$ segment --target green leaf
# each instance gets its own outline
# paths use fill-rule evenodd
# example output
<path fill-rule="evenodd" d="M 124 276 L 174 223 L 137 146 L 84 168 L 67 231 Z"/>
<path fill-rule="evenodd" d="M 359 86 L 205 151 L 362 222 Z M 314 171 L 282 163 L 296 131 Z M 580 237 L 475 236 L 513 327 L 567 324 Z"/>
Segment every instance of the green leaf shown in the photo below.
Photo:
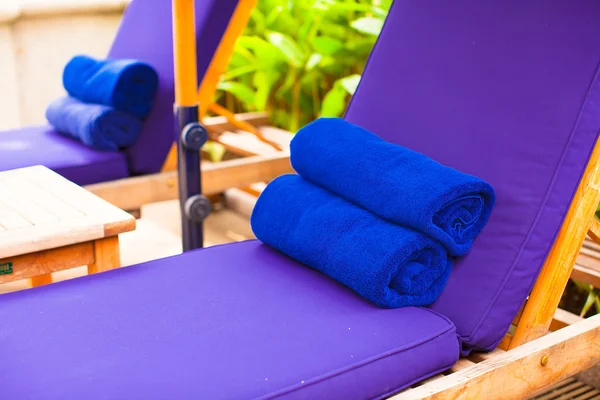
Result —
<path fill-rule="evenodd" d="M 593 286 L 592 288 L 590 284 L 590 291 L 587 298 L 582 310 L 580 314 L 581 317 L 584 317 L 590 309 L 594 304 L 598 296 L 593 290 Z"/>
<path fill-rule="evenodd" d="M 357 88 L 361 78 L 361 75 L 355 74 L 351 75 L 343 78 L 339 80 L 342 86 L 346 91 L 346 92 L 351 95 L 355 95 L 354 94 Z"/>
<path fill-rule="evenodd" d="M 346 106 L 346 98 L 347 94 L 345 89 L 337 81 L 334 86 L 324 97 L 323 101 L 321 105 L 320 116 L 323 117 L 340 117 L 344 111 Z"/>
<path fill-rule="evenodd" d="M 333 38 L 324 36 L 320 36 L 314 38 L 312 42 L 315 51 L 323 55 L 329 56 L 333 55 L 340 50 L 344 48 L 344 43 L 340 40 Z"/>
<path fill-rule="evenodd" d="M 277 90 L 275 94 L 275 99 L 280 99 L 288 97 L 291 95 L 291 90 L 297 78 L 297 70 L 293 68 L 288 70 L 282 84 Z"/>
<path fill-rule="evenodd" d="M 304 63 L 304 55 L 302 51 L 295 41 L 290 37 L 286 35 L 282 34 L 278 32 L 270 32 L 266 35 L 268 41 L 280 51 L 285 57 L 289 64 L 295 67 L 301 67 Z"/>
<path fill-rule="evenodd" d="M 234 46 L 234 53 L 250 61 L 254 61 L 255 57 L 251 51 L 253 47 L 251 44 L 254 40 L 247 37 L 241 36 L 236 42 Z"/>
<path fill-rule="evenodd" d="M 353 21 L 350 24 L 350 26 L 361 33 L 374 36 L 378 36 L 383 26 L 383 19 L 372 17 L 364 17 Z"/>
<path fill-rule="evenodd" d="M 323 57 L 321 54 L 317 53 L 312 53 L 307 62 L 305 67 L 307 71 L 311 70 L 319 64 Z"/>
<path fill-rule="evenodd" d="M 237 98 L 243 103 L 247 105 L 253 105 L 255 102 L 255 92 L 248 86 L 244 84 L 238 82 L 232 81 L 223 81 L 218 84 L 217 89 L 230 93 Z"/>
<path fill-rule="evenodd" d="M 256 71 L 256 66 L 251 64 L 249 65 L 247 64 L 228 71 L 224 73 L 223 78 L 224 81 L 229 81 L 233 79 L 237 78 L 243 75 L 251 73 Z"/>
<path fill-rule="evenodd" d="M 208 154 L 211 161 L 214 162 L 220 162 L 225 154 L 226 150 L 224 146 L 217 142 L 212 141 L 208 140 L 204 145 L 202 149 Z"/>
<path fill-rule="evenodd" d="M 283 5 L 278 5 L 271 10 L 267 16 L 265 20 L 266 25 L 270 28 L 272 27 L 272 26 L 280 15 L 285 11 L 285 9 Z"/>
<path fill-rule="evenodd" d="M 275 68 L 280 63 L 286 62 L 282 52 L 277 47 L 263 39 L 257 36 L 243 36 L 238 39 L 238 43 L 243 47 L 254 52 L 255 58 L 258 68 L 262 69 L 271 68 Z"/>
<path fill-rule="evenodd" d="M 265 17 L 258 7 L 257 7 L 252 10 L 251 17 L 251 22 L 254 23 L 255 27 L 255 33 L 260 32 L 264 32 L 266 28 Z"/>
<path fill-rule="evenodd" d="M 279 72 L 275 70 L 268 70 L 257 72 L 254 76 L 253 83 L 256 88 L 256 92 L 255 97 L 254 104 L 257 110 L 265 110 L 268 102 L 269 96 L 271 95 L 273 86 L 280 76 Z"/>
<path fill-rule="evenodd" d="M 314 19 L 310 18 L 311 19 L 306 19 L 304 23 L 301 26 L 298 33 L 298 41 L 301 42 L 305 41 L 307 37 L 311 31 L 314 25 L 315 21 Z"/>

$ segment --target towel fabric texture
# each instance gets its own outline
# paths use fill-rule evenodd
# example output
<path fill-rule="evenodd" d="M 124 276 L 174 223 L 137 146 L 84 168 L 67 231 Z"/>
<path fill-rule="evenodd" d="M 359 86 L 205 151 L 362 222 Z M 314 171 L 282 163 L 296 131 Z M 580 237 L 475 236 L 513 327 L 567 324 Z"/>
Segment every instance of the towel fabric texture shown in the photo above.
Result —
<path fill-rule="evenodd" d="M 251 217 L 251 225 L 257 238 L 276 249 L 340 282 L 380 307 L 389 308 L 429 305 L 438 298 L 448 279 L 451 267 L 451 261 L 441 244 L 414 230 L 391 223 L 295 175 L 283 175 L 271 182 L 260 195 Z"/>
<path fill-rule="evenodd" d="M 99 60 L 83 55 L 79 55 L 72 58 L 65 67 L 63 73 L 63 85 L 70 96 L 78 99 L 83 102 L 102 104 L 130 114 L 142 119 L 146 117 L 151 109 L 158 86 L 158 76 L 155 70 L 149 65 L 136 60 L 127 59 L 105 60 Z"/>
<path fill-rule="evenodd" d="M 258 199 L 251 216 L 251 226 L 258 239 L 304 264 L 323 273 L 345 285 L 378 306 L 388 308 L 431 305 L 441 294 L 449 277 L 453 257 L 466 254 L 489 218 L 495 199 L 494 191 L 487 182 L 442 165 L 420 153 L 386 142 L 367 130 L 338 118 L 321 118 L 301 129 L 291 141 L 291 163 L 299 175 L 284 175 L 269 183 Z"/>
<path fill-rule="evenodd" d="M 53 101 L 46 109 L 46 118 L 57 132 L 78 140 L 90 147 L 100 150 L 117 150 L 131 145 L 138 138 L 141 127 L 141 121 L 130 115 L 107 106 L 96 104 L 85 104 L 76 99 L 69 97 L 62 97 Z"/>
<path fill-rule="evenodd" d="M 298 131 L 291 143 L 291 163 L 296 172 L 304 178 L 389 221 L 418 230 L 435 239 L 444 245 L 452 257 L 466 254 L 472 246 L 472 242 L 487 222 L 495 200 L 493 188 L 481 179 L 442 165 L 424 155 L 406 148 L 386 142 L 374 134 L 340 118 L 320 118 Z"/>

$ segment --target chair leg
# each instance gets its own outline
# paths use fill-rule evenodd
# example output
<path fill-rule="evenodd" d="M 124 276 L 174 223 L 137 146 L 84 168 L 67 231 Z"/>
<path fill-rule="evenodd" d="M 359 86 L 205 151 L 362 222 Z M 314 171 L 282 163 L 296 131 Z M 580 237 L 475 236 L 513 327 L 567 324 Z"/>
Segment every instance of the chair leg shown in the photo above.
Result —
<path fill-rule="evenodd" d="M 97 240 L 94 243 L 94 263 L 88 265 L 88 274 L 92 274 L 109 270 L 120 267 L 120 257 L 119 242 L 118 235 Z"/>
<path fill-rule="evenodd" d="M 41 275 L 30 278 L 31 287 L 44 286 L 42 285 L 51 284 L 53 281 L 52 274 L 43 274 L 45 275 Z"/>

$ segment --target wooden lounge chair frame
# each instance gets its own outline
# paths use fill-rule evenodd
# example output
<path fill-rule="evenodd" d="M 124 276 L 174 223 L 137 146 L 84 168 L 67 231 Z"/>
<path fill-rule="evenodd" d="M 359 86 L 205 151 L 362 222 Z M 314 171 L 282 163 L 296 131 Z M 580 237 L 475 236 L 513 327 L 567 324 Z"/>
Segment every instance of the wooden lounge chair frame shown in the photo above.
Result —
<path fill-rule="evenodd" d="M 594 215 L 600 198 L 600 141 L 598 141 L 560 231 L 526 302 L 514 320 L 511 328 L 496 350 L 490 353 L 477 353 L 460 361 L 447 372 L 427 379 L 396 395 L 393 399 L 509 399 L 526 398 L 547 387 L 600 363 L 600 314 L 585 320 L 558 308 L 560 298 L 573 271 L 575 262 L 588 232 L 591 238 L 599 240 L 600 224 Z M 597 275 L 581 269 L 577 273 L 580 280 L 597 282 Z"/>
<path fill-rule="evenodd" d="M 525 398 L 581 371 L 600 363 L 600 314 L 583 320 L 558 308 L 559 301 L 569 279 L 574 272 L 574 265 L 587 233 L 600 244 L 600 225 L 594 216 L 600 197 L 600 141 L 595 147 L 572 203 L 558 235 L 529 296 L 497 350 L 487 354 L 477 353 L 458 361 L 450 370 L 422 381 L 392 397 L 396 399 L 477 399 L 481 398 L 492 399 Z M 202 168 L 203 194 L 211 194 L 261 181 L 268 181 L 284 173 L 292 172 L 288 152 L 284 150 L 268 156 L 254 156 L 211 164 L 204 164 Z M 162 173 L 88 186 L 89 190 L 124 209 L 134 209 L 147 202 L 159 201 L 177 198 L 176 175 L 174 168 L 175 159 L 171 151 Z M 198 93 L 201 117 L 210 106 L 217 80 L 226 65 L 234 43 L 247 21 L 256 0 L 241 0 L 224 38 Z M 257 126 L 266 123 L 264 115 L 254 114 L 235 119 L 229 115 L 205 122 L 208 128 L 216 131 L 243 127 L 245 122 Z M 193 102 L 195 94 L 182 82 L 175 82 L 181 96 Z M 173 7 L 190 7 L 194 0 L 173 0 Z M 575 271 L 580 278 L 598 280 L 596 276 L 580 269 Z"/>

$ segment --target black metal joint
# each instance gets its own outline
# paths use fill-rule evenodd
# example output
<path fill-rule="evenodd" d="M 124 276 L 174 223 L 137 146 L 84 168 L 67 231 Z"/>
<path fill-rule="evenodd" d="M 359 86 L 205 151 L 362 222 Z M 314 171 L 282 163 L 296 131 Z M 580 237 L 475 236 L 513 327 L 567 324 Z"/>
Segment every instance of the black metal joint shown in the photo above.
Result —
<path fill-rule="evenodd" d="M 204 126 L 197 122 L 193 122 L 186 124 L 182 130 L 181 136 L 182 144 L 186 149 L 195 151 L 199 151 L 208 139 L 208 132 Z"/>
<path fill-rule="evenodd" d="M 201 194 L 197 194 L 190 197 L 185 201 L 184 209 L 185 215 L 188 219 L 194 222 L 201 223 L 207 218 L 211 211 L 211 204 L 207 197 Z"/>

